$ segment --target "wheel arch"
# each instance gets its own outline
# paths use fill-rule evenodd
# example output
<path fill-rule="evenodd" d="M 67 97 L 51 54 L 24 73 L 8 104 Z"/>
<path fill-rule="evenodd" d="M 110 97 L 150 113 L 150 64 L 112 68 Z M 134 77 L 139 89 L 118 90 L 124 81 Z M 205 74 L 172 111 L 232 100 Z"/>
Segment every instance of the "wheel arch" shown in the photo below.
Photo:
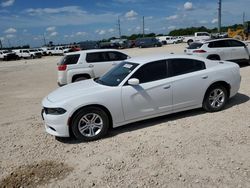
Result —
<path fill-rule="evenodd" d="M 77 78 L 81 77 L 85 77 L 89 79 L 92 77 L 88 74 L 86 73 L 83 74 L 76 74 L 72 76 L 71 82 L 73 83 Z"/>
<path fill-rule="evenodd" d="M 111 127 L 113 127 L 113 119 L 111 113 L 105 106 L 98 104 L 93 104 L 89 105 L 83 106 L 74 111 L 68 121 L 68 124 L 70 135 L 72 135 L 72 131 L 71 128 L 72 122 L 74 118 L 77 114 L 78 113 L 85 108 L 90 107 L 94 107 L 102 109 L 107 115 L 109 120 L 110 126 Z"/>
<path fill-rule="evenodd" d="M 207 59 L 214 60 L 211 58 L 215 57 L 219 58 L 215 60 L 221 60 L 220 56 L 217 54 L 211 54 L 207 56 Z"/>
<path fill-rule="evenodd" d="M 219 86 L 218 85 L 225 87 L 225 88 L 227 91 L 227 96 L 229 99 L 230 95 L 231 85 L 225 81 L 217 81 L 215 82 L 210 84 L 210 85 L 207 89 L 203 97 L 203 103 L 205 99 L 208 93 L 208 92 L 210 89 L 211 88 L 215 86 Z"/>

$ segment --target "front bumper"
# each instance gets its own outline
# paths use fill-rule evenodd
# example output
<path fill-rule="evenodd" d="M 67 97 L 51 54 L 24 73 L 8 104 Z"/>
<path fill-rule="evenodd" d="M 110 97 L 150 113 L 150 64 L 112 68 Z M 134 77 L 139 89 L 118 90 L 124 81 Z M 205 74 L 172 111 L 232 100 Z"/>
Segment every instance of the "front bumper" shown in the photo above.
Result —
<path fill-rule="evenodd" d="M 52 135 L 60 137 L 70 137 L 69 128 L 67 124 L 68 124 L 68 119 L 69 117 L 67 111 L 65 114 L 59 115 L 54 115 L 46 114 L 43 108 L 41 113 L 42 117 L 43 121 L 44 119 L 45 128 L 46 132 Z"/>

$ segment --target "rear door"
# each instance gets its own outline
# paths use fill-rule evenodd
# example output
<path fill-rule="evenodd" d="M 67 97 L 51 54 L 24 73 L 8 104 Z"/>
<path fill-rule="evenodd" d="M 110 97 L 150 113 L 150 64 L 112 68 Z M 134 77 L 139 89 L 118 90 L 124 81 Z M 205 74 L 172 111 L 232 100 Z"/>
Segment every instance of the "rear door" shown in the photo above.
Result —
<path fill-rule="evenodd" d="M 122 53 L 114 51 L 109 51 L 111 52 L 106 52 L 106 53 L 108 57 L 108 61 L 112 62 L 112 66 L 115 66 L 124 60 L 125 60 L 129 57 L 128 56 Z"/>
<path fill-rule="evenodd" d="M 207 85 L 209 78 L 207 73 L 206 75 L 206 70 L 205 63 L 201 61 L 196 60 L 192 59 L 177 58 L 168 60 L 168 66 L 170 74 L 170 77 L 173 81 L 172 85 L 173 99 L 173 110 L 177 111 L 181 109 L 190 108 L 188 107 L 196 106 L 202 103 L 203 97 L 206 90 Z"/>
<path fill-rule="evenodd" d="M 112 68 L 112 66 L 113 62 L 111 61 L 110 60 L 107 53 L 105 52 L 91 52 L 86 54 L 86 61 L 88 65 L 88 67 L 92 69 L 94 74 L 94 77 L 99 77 L 103 75 L 105 73 Z"/>
<path fill-rule="evenodd" d="M 210 47 L 209 53 L 211 54 L 215 54 L 219 55 L 221 60 L 230 60 L 232 57 L 232 49 L 230 47 L 228 42 L 226 41 L 228 40 L 219 40 L 217 41 L 209 42 L 208 47 L 209 49 Z"/>
<path fill-rule="evenodd" d="M 231 50 L 231 60 L 238 60 L 245 59 L 249 59 L 249 53 L 247 48 L 245 44 L 239 41 L 235 40 L 228 40 L 229 45 Z"/>

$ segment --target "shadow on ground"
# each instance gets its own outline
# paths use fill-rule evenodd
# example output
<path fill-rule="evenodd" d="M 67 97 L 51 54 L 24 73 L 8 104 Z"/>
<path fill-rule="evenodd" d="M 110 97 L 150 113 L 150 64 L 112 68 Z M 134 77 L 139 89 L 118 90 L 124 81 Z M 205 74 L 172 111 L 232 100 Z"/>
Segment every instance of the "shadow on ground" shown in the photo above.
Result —
<path fill-rule="evenodd" d="M 158 117 L 133 123 L 128 124 L 117 128 L 111 128 L 108 133 L 106 137 L 102 139 L 104 139 L 115 136 L 121 134 L 125 132 L 131 132 L 136 130 L 154 126 L 161 123 L 165 123 L 169 121 L 173 121 L 178 120 L 183 118 L 195 116 L 203 114 L 207 112 L 200 108 L 201 109 L 197 109 L 180 112 L 168 115 Z M 224 110 L 228 109 L 234 106 L 240 105 L 247 102 L 250 98 L 247 95 L 239 93 L 236 96 L 229 100 Z M 70 144 L 78 144 L 83 142 L 77 140 L 74 138 L 64 138 L 56 137 L 56 140 L 63 143 Z"/>

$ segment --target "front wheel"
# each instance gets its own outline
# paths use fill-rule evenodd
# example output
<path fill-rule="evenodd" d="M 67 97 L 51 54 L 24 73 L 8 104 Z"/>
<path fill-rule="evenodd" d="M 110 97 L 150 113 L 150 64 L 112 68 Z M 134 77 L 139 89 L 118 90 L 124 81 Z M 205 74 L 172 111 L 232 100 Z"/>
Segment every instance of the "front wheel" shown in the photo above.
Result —
<path fill-rule="evenodd" d="M 214 86 L 207 90 L 203 103 L 203 107 L 206 111 L 211 112 L 215 112 L 219 111 L 224 108 L 225 105 L 228 99 L 228 94 L 226 88 L 220 85 L 216 86 Z"/>
<path fill-rule="evenodd" d="M 72 131 L 76 138 L 80 140 L 87 141 L 91 141 L 96 140 L 104 136 L 107 132 L 109 125 L 109 120 L 107 115 L 102 109 L 95 107 L 86 107 L 77 113 L 72 122 Z"/>

